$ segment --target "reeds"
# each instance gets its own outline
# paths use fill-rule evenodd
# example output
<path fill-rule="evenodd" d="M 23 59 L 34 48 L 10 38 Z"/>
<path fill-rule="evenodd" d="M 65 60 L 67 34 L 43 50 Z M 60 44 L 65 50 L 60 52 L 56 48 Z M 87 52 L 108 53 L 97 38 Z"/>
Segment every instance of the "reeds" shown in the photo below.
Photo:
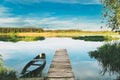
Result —
<path fill-rule="evenodd" d="M 112 43 L 108 43 L 98 48 L 97 50 L 89 52 L 90 57 L 93 58 L 94 58 L 99 61 L 99 62 L 102 67 L 102 71 L 103 75 L 107 72 L 114 74 L 116 73 L 120 74 L 120 42 L 110 42 Z M 119 79 L 120 80 L 120 76 Z"/>
<path fill-rule="evenodd" d="M 119 38 L 108 36 L 77 36 L 79 37 L 74 37 L 71 39 L 75 39 L 88 41 L 107 41 L 118 40 Z"/>
<path fill-rule="evenodd" d="M 2 56 L 0 54 L 0 63 L 1 61 L 0 66 L 0 80 L 16 80 L 16 71 L 10 68 L 5 67 L 2 63 L 3 61 L 2 60 Z"/>
<path fill-rule="evenodd" d="M 16 72 L 13 70 L 9 68 L 2 66 L 0 66 L 0 80 L 16 80 Z"/>
<path fill-rule="evenodd" d="M 10 42 L 8 41 L 12 42 L 25 41 L 31 41 L 44 40 L 46 38 L 39 36 L 15 36 L 17 35 L 13 36 L 9 36 L 8 35 L 4 36 L 0 36 L 0 41 L 3 41 Z"/>

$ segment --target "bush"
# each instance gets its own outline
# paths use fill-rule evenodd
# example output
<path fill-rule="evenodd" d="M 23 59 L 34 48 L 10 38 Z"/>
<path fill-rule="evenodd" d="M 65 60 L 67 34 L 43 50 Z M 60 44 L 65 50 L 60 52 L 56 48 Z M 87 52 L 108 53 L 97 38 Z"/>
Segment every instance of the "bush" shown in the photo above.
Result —
<path fill-rule="evenodd" d="M 89 52 L 89 54 L 91 58 L 96 58 L 94 59 L 98 60 L 102 67 L 102 72 L 104 75 L 107 71 L 114 74 L 115 73 L 119 73 L 120 75 L 120 43 L 115 42 L 113 43 L 108 43 L 98 48 L 97 50 Z"/>
<path fill-rule="evenodd" d="M 0 69 L 0 80 L 16 80 L 16 72 L 14 70 L 1 66 Z"/>
<path fill-rule="evenodd" d="M 44 40 L 46 38 L 39 36 L 37 38 L 36 36 L 34 40 Z"/>
<path fill-rule="evenodd" d="M 3 65 L 4 64 L 0 63 L 0 76 L 0 80 L 16 80 L 16 71 L 14 70 L 3 66 Z M 0 61 L 1 63 L 2 62 L 2 59 L 0 54 Z"/>
<path fill-rule="evenodd" d="M 15 36 L 17 35 L 13 36 L 8 35 L 10 36 L 6 35 L 3 35 L 5 36 L 0 36 L 0 41 L 7 41 L 8 43 L 8 41 L 12 42 L 25 41 L 31 41 L 44 40 L 46 38 L 39 36 L 34 36 L 36 37 L 32 36 Z"/>
<path fill-rule="evenodd" d="M 120 38 L 114 38 L 110 36 L 77 36 L 79 37 L 74 37 L 71 39 L 78 39 L 88 41 L 107 41 L 116 40 Z"/>

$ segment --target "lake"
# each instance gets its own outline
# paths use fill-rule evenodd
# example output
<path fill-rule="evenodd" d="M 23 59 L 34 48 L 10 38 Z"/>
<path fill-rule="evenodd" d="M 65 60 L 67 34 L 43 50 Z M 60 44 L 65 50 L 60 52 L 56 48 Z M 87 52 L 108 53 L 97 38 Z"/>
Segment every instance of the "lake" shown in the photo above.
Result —
<path fill-rule="evenodd" d="M 28 42 L 20 41 L 15 43 L 11 42 L 6 42 L 0 41 L 0 54 L 3 56 L 4 62 L 5 65 L 13 68 L 18 72 L 18 76 L 22 69 L 25 65 L 27 63 L 37 55 L 40 53 L 46 53 L 46 57 L 47 63 L 45 69 L 44 67 L 43 75 L 46 76 L 48 70 L 53 57 L 56 50 L 56 49 L 60 48 L 64 49 L 63 48 L 67 49 L 70 60 L 72 67 L 72 69 L 74 73 L 76 80 L 112 80 L 116 78 L 116 75 L 111 75 L 108 73 L 107 73 L 104 75 L 100 74 L 101 70 L 101 67 L 98 61 L 94 59 L 90 58 L 89 54 L 87 53 L 90 51 L 98 49 L 96 48 L 101 46 L 106 43 L 104 42 L 93 42 L 80 40 L 76 40 L 69 38 L 46 38 L 46 39 L 42 41 L 38 41 Z"/>

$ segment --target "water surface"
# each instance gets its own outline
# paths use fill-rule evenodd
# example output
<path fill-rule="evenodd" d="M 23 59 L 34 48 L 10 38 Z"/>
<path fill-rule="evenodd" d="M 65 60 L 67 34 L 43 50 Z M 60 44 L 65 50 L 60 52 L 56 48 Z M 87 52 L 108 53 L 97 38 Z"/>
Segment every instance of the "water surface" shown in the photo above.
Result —
<path fill-rule="evenodd" d="M 94 50 L 103 45 L 106 42 L 94 42 L 86 41 L 88 42 L 81 40 L 74 40 L 70 38 L 46 38 L 45 40 L 41 41 L 26 42 L 22 41 L 14 43 L 12 42 L 4 42 L 0 41 L 0 54 L 2 54 L 4 60 L 4 64 L 7 66 L 14 68 L 18 73 L 19 74 L 24 66 L 28 62 L 33 58 L 40 53 L 46 53 L 46 55 L 47 63 L 45 68 L 43 72 L 44 77 L 45 76 L 48 70 L 53 57 L 56 49 L 59 48 L 63 48 L 67 49 L 68 53 L 70 59 L 74 74 L 76 78 L 76 80 L 113 80 L 117 76 L 113 75 L 112 76 L 107 73 L 103 76 L 104 75 L 100 74 L 101 68 L 99 64 L 95 59 L 91 59 L 89 56 L 88 52 L 92 50 Z"/>

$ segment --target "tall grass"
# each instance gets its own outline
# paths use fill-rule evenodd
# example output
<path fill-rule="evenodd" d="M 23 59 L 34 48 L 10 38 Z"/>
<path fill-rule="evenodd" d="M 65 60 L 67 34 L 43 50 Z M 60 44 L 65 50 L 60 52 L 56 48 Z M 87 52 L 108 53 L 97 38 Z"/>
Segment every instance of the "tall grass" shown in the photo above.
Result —
<path fill-rule="evenodd" d="M 0 41 L 5 41 L 10 42 L 8 41 L 12 42 L 23 41 L 31 41 L 44 40 L 46 38 L 39 36 L 34 36 L 36 37 L 32 36 L 22 36 L 10 35 L 11 36 L 5 35 L 7 36 L 3 35 L 5 36 L 0 36 Z"/>
<path fill-rule="evenodd" d="M 74 37 L 71 39 L 78 39 L 88 41 L 107 41 L 118 40 L 119 38 L 108 36 L 77 36 L 79 37 Z"/>
<path fill-rule="evenodd" d="M 1 54 L 0 56 L 0 66 L 2 66 L 2 62 L 3 60 Z"/>
<path fill-rule="evenodd" d="M 12 69 L 1 66 L 0 69 L 0 80 L 16 80 L 16 72 L 13 70 Z"/>
<path fill-rule="evenodd" d="M 16 71 L 12 69 L 6 67 L 1 63 L 0 64 L 0 80 L 16 80 Z M 0 54 L 0 63 L 1 61 L 2 63 L 2 58 Z"/>
<path fill-rule="evenodd" d="M 97 50 L 89 52 L 89 54 L 91 58 L 96 58 L 94 59 L 98 60 L 102 67 L 102 72 L 104 75 L 107 71 L 108 72 L 112 74 L 118 73 L 120 75 L 120 42 L 115 42 L 113 43 L 108 43 L 98 48 Z M 119 79 L 117 80 L 120 80 L 120 77 L 119 75 L 118 77 Z"/>
<path fill-rule="evenodd" d="M 22 36 L 24 37 L 19 37 L 20 40 L 18 41 L 35 41 L 40 40 L 44 40 L 46 38 L 39 36 L 34 36 L 36 37 L 32 36 L 33 37 L 29 36 Z"/>

